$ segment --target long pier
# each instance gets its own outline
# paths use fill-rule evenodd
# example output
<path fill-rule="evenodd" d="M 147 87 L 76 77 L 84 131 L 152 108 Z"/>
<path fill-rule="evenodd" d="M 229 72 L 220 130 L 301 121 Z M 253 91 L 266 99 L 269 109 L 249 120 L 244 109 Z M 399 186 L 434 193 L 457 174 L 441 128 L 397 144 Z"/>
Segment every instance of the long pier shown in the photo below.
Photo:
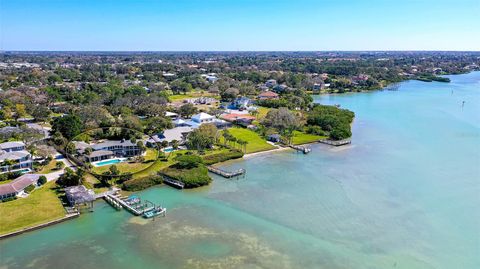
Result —
<path fill-rule="evenodd" d="M 291 148 L 301 152 L 305 154 L 307 154 L 311 152 L 311 148 L 306 147 L 302 146 L 294 145 L 290 145 Z"/>
<path fill-rule="evenodd" d="M 333 146 L 341 146 L 349 144 L 351 144 L 351 140 L 350 139 L 338 140 L 338 141 L 326 139 L 322 139 L 317 142 Z"/>
<path fill-rule="evenodd" d="M 210 166 L 208 166 L 208 171 L 226 178 L 230 178 L 238 176 L 243 175 L 247 172 L 246 171 L 245 169 L 240 169 L 233 171 L 227 171 L 216 167 Z"/>

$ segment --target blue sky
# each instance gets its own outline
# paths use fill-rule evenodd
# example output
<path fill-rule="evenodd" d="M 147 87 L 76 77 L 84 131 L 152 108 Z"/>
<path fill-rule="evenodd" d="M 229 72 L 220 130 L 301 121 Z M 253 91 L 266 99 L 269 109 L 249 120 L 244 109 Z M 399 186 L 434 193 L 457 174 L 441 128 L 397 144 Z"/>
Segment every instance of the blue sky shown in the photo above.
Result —
<path fill-rule="evenodd" d="M 141 50 L 179 51 L 192 50 L 206 51 L 297 50 L 480 50 L 480 0 L 284 0 L 75 0 L 0 0 L 0 50 Z"/>

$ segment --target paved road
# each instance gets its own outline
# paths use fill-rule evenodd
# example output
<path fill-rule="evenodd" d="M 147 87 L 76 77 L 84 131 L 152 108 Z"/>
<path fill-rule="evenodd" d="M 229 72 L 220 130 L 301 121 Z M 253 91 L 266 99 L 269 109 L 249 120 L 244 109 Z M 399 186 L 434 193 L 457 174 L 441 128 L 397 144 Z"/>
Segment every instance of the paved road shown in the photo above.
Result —
<path fill-rule="evenodd" d="M 56 162 L 60 161 L 64 163 L 65 164 L 65 168 L 46 174 L 45 175 L 47 179 L 47 181 L 53 181 L 59 178 L 64 172 L 66 167 L 70 168 L 75 171 L 76 170 L 76 166 L 71 163 L 73 162 L 71 162 L 61 154 L 57 152 L 54 156 L 56 156 L 54 158 L 58 161 Z"/>

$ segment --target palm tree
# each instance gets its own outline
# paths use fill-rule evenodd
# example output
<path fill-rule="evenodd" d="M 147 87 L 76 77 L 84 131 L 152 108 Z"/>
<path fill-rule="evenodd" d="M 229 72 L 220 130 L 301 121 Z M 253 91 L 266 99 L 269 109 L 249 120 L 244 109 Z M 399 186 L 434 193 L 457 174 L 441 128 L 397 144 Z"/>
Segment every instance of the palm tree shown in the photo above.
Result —
<path fill-rule="evenodd" d="M 233 146 L 235 149 L 235 143 L 237 142 L 237 138 L 233 137 L 235 136 L 230 136 L 230 141 L 233 142 Z"/>
<path fill-rule="evenodd" d="M 5 159 L 2 164 L 2 165 L 7 166 L 7 170 L 8 172 L 11 171 L 12 166 L 17 162 L 14 160 L 9 159 Z"/>
<path fill-rule="evenodd" d="M 93 148 L 89 147 L 87 147 L 84 151 L 85 155 L 89 155 L 93 152 Z"/>
<path fill-rule="evenodd" d="M 175 150 L 177 150 L 179 146 L 179 142 L 176 140 L 172 140 L 171 143 L 172 148 Z"/>
<path fill-rule="evenodd" d="M 240 150 L 244 151 L 242 149 L 243 142 L 244 141 L 240 139 L 236 139 L 236 141 L 239 146 Z"/>
<path fill-rule="evenodd" d="M 237 142 L 240 146 L 241 151 L 245 153 L 246 153 L 246 146 L 248 142 L 244 140 L 238 139 Z"/>
<path fill-rule="evenodd" d="M 244 153 L 247 153 L 247 146 L 249 142 L 245 140 L 244 143 Z"/>
<path fill-rule="evenodd" d="M 283 135 L 286 139 L 287 145 L 291 145 L 292 143 L 293 135 L 294 137 L 293 130 L 291 129 L 286 129 L 288 130 L 284 130 Z"/>
<path fill-rule="evenodd" d="M 160 147 L 162 148 L 166 148 L 168 146 L 168 142 L 164 140 L 165 141 L 161 141 L 160 143 Z"/>
<path fill-rule="evenodd" d="M 28 151 L 31 155 L 33 159 L 34 154 L 35 156 L 37 152 L 37 151 L 36 147 L 33 145 L 29 145 L 28 147 Z"/>
<path fill-rule="evenodd" d="M 228 131 L 229 130 L 225 130 L 222 135 L 224 139 L 224 145 L 226 148 L 227 142 L 228 142 L 231 135 L 230 134 Z"/>

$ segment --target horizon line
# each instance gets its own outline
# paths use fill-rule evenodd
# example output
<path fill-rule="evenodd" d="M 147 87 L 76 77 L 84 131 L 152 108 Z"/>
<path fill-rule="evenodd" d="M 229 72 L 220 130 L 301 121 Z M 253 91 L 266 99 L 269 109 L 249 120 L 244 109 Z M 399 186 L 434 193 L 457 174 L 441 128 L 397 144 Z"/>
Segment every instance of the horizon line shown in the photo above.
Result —
<path fill-rule="evenodd" d="M 434 49 L 430 50 L 425 50 L 419 49 L 421 50 L 0 50 L 0 53 L 17 52 L 229 52 L 229 53 L 233 52 L 237 53 L 246 52 L 480 52 L 480 50 L 438 50 Z"/>

